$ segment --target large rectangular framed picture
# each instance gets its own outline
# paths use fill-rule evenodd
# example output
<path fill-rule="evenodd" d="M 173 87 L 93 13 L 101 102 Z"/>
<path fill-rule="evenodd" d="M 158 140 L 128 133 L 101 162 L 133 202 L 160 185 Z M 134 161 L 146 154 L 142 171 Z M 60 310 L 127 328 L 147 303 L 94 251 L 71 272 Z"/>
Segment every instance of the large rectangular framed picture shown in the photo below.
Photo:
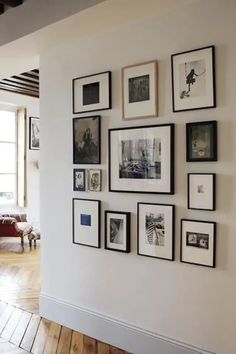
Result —
<path fill-rule="evenodd" d="M 216 175 L 213 173 L 188 173 L 188 209 L 207 210 L 211 211 L 215 210 L 215 185 Z"/>
<path fill-rule="evenodd" d="M 73 243 L 98 248 L 100 247 L 100 201 L 98 200 L 82 199 L 78 198 L 74 198 L 72 202 L 73 214 Z"/>
<path fill-rule="evenodd" d="M 105 249 L 129 253 L 130 251 L 130 212 L 124 212 L 112 211 L 108 210 L 110 211 L 105 211 Z"/>
<path fill-rule="evenodd" d="M 181 262 L 188 263 L 210 267 L 214 268 L 215 266 L 216 235 L 216 222 L 202 221 L 191 220 L 181 219 Z"/>
<path fill-rule="evenodd" d="M 174 205 L 153 204 L 149 203 L 138 203 L 138 254 L 140 255 L 169 260 L 174 261 L 174 219 L 175 209 Z"/>
<path fill-rule="evenodd" d="M 212 108 L 216 106 L 215 89 L 215 46 L 209 46 L 203 48 L 182 52 L 171 56 L 172 70 L 172 87 L 173 109 L 174 112 L 207 108 Z"/>
<path fill-rule="evenodd" d="M 73 99 L 73 112 L 74 114 L 94 111 L 110 109 L 111 107 L 111 71 L 106 71 L 108 72 L 104 72 L 86 76 L 80 77 L 73 79 L 72 83 Z"/>
<path fill-rule="evenodd" d="M 29 149 L 32 150 L 39 150 L 40 148 L 40 119 L 37 117 L 29 117 Z"/>
<path fill-rule="evenodd" d="M 159 125 L 145 126 L 111 129 L 109 131 L 109 191 L 118 192 L 149 193 L 174 194 L 174 124 L 167 124 L 165 125 Z"/>

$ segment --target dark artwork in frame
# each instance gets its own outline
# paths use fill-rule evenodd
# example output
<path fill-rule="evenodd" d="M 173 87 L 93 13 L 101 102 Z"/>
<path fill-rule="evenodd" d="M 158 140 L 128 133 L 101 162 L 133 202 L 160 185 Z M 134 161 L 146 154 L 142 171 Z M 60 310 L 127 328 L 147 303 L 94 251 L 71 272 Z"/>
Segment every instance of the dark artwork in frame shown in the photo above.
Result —
<path fill-rule="evenodd" d="M 105 249 L 122 252 L 129 253 L 130 251 L 130 212 L 123 212 L 106 210 L 105 213 Z"/>
<path fill-rule="evenodd" d="M 85 105 L 98 104 L 99 102 L 99 91 L 100 83 L 98 82 L 93 83 L 84 85 L 83 86 L 83 103 L 84 107 Z"/>
<path fill-rule="evenodd" d="M 139 102 L 146 101 L 150 99 L 150 76 L 148 75 L 144 75 L 142 76 L 131 78 L 129 78 L 129 103 Z"/>
<path fill-rule="evenodd" d="M 214 211 L 216 208 L 216 174 L 212 173 L 189 173 L 187 180 L 187 188 L 188 200 L 187 205 L 188 209 Z"/>
<path fill-rule="evenodd" d="M 74 169 L 73 172 L 73 190 L 76 191 L 86 191 L 86 170 L 84 169 Z"/>
<path fill-rule="evenodd" d="M 73 118 L 73 164 L 100 164 L 100 136 L 101 132 L 100 121 L 100 116 L 93 116 L 89 117 Z"/>

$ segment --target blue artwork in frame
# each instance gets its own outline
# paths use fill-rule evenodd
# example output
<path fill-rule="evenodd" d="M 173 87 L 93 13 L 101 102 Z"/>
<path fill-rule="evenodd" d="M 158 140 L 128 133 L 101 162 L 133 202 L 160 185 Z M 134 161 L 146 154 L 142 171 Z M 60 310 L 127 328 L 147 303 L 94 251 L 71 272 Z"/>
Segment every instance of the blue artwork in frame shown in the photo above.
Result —
<path fill-rule="evenodd" d="M 85 214 L 81 214 L 80 217 L 80 224 L 84 226 L 91 226 L 91 215 Z"/>

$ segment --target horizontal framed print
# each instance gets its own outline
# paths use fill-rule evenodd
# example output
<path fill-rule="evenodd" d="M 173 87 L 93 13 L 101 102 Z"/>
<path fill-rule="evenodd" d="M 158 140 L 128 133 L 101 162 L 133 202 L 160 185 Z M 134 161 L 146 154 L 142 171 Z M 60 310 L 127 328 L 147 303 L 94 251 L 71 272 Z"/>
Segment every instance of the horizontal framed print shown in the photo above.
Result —
<path fill-rule="evenodd" d="M 157 116 L 157 61 L 152 61 L 125 67 L 122 69 L 122 77 L 123 111 L 123 120 L 147 117 L 152 117 Z"/>
<path fill-rule="evenodd" d="M 215 268 L 215 260 L 216 238 L 216 222 L 201 221 L 181 219 L 181 262 L 188 263 L 210 267 Z"/>
<path fill-rule="evenodd" d="M 216 175 L 211 173 L 188 173 L 188 209 L 208 210 L 211 211 L 215 210 L 215 183 Z"/>
<path fill-rule="evenodd" d="M 73 164 L 100 164 L 100 137 L 101 133 L 100 120 L 100 116 L 92 116 L 88 117 L 74 118 L 73 121 Z"/>
<path fill-rule="evenodd" d="M 32 150 L 39 150 L 40 148 L 40 119 L 37 117 L 29 117 L 29 149 Z"/>
<path fill-rule="evenodd" d="M 186 124 L 186 159 L 188 162 L 209 161 L 217 161 L 217 121 L 204 121 L 202 122 L 195 122 Z"/>
<path fill-rule="evenodd" d="M 147 203 L 138 203 L 138 254 L 140 255 L 169 260 L 174 261 L 174 219 L 175 209 L 174 205 L 155 204 Z"/>
<path fill-rule="evenodd" d="M 130 251 L 130 212 L 107 211 L 105 211 L 105 249 L 129 253 Z"/>
<path fill-rule="evenodd" d="M 174 194 L 174 124 L 167 124 L 165 125 L 159 125 L 123 128 L 109 129 L 109 191 L 118 192 L 149 193 Z"/>
<path fill-rule="evenodd" d="M 173 109 L 174 112 L 207 108 L 212 108 L 216 106 L 215 89 L 215 46 L 210 46 L 202 48 L 171 55 L 172 71 L 172 87 Z"/>
<path fill-rule="evenodd" d="M 86 199 L 74 198 L 73 201 L 73 243 L 98 248 L 100 248 L 100 200 L 90 200 Z"/>
<path fill-rule="evenodd" d="M 101 170 L 99 169 L 89 169 L 88 172 L 88 190 L 92 192 L 97 192 L 101 191 L 102 175 Z"/>
<path fill-rule="evenodd" d="M 73 112 L 74 114 L 94 111 L 110 109 L 111 107 L 111 71 L 107 71 L 101 73 L 80 77 L 73 79 L 72 83 L 73 99 Z"/>
<path fill-rule="evenodd" d="M 74 169 L 73 172 L 73 190 L 76 191 L 86 191 L 86 170 L 84 169 Z"/>

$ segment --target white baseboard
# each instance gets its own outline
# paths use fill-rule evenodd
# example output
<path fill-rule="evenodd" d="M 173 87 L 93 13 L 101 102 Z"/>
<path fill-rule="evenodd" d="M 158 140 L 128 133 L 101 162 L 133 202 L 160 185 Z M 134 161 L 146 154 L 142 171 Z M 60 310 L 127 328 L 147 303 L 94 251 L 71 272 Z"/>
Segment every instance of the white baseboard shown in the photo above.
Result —
<path fill-rule="evenodd" d="M 41 316 L 65 326 L 99 340 L 120 348 L 134 354 L 217 354 L 178 341 L 170 338 L 159 335 L 117 320 L 92 311 L 69 304 L 41 293 L 40 298 L 40 314 Z"/>

